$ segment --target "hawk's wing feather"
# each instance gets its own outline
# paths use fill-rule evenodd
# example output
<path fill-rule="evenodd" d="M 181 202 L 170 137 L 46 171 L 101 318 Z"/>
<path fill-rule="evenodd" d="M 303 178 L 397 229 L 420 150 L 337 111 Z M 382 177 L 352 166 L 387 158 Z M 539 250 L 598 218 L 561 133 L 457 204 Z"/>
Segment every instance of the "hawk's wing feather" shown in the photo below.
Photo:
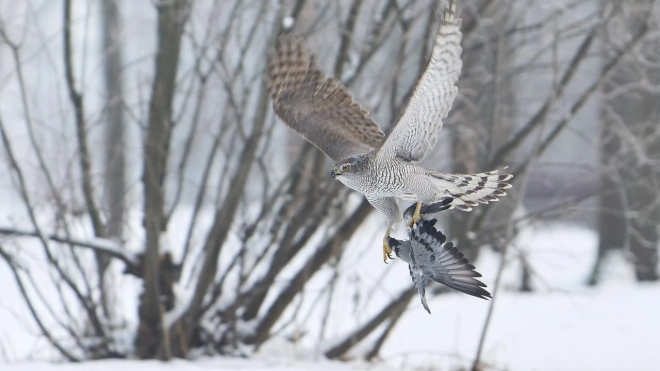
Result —
<path fill-rule="evenodd" d="M 450 0 L 445 9 L 442 18 L 442 23 L 435 38 L 430 60 L 425 70 L 415 86 L 413 93 L 401 116 L 388 135 L 379 150 L 378 155 L 388 157 L 398 157 L 407 161 L 421 161 L 428 151 L 434 147 L 437 139 L 437 134 L 442 128 L 443 124 L 442 120 L 446 118 L 457 95 L 458 91 L 456 85 L 462 68 L 461 47 L 462 34 L 460 28 L 462 20 L 456 16 L 456 1 Z"/>
<path fill-rule="evenodd" d="M 275 110 L 285 124 L 321 150 L 335 161 L 360 153 L 368 152 L 379 147 L 383 140 L 384 134 L 376 123 L 368 116 L 368 112 L 358 102 L 354 101 L 351 93 L 333 77 L 327 77 L 319 70 L 315 57 L 308 53 L 300 41 L 287 35 L 279 38 L 275 49 L 270 51 L 268 57 L 266 83 L 272 98 Z"/>

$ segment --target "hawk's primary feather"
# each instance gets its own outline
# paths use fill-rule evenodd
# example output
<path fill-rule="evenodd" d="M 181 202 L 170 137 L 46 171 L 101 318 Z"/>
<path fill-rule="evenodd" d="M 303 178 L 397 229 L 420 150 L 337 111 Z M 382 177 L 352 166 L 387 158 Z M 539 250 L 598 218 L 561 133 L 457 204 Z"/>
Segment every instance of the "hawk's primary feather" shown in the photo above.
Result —
<path fill-rule="evenodd" d="M 279 38 L 276 48 L 270 51 L 268 59 L 266 83 L 273 100 L 275 110 L 284 123 L 322 151 L 335 161 L 357 154 L 369 152 L 379 147 L 383 140 L 384 134 L 379 127 L 368 115 L 368 111 L 355 101 L 351 93 L 332 76 L 327 77 L 319 70 L 315 57 L 306 51 L 300 40 L 293 39 L 289 34 Z"/>

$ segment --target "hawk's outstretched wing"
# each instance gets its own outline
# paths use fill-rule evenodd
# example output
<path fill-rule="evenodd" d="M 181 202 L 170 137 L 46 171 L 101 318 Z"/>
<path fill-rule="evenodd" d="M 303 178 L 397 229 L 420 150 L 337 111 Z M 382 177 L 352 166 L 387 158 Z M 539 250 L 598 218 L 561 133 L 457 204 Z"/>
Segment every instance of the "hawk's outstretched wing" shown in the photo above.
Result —
<path fill-rule="evenodd" d="M 443 284 L 453 289 L 479 298 L 486 299 L 491 297 L 490 293 L 483 288 L 487 286 L 475 278 L 481 276 L 458 249 L 450 242 L 445 242 L 447 237 L 434 227 L 437 219 L 421 219 L 410 229 L 410 241 L 401 241 L 390 237 L 389 242 L 398 257 L 409 264 L 409 269 L 412 280 L 420 296 L 422 303 L 426 310 L 430 312 L 425 300 L 425 286 L 429 279 Z"/>
<path fill-rule="evenodd" d="M 414 89 L 413 93 L 399 120 L 391 130 L 378 152 L 378 156 L 384 156 L 389 158 L 398 157 L 406 161 L 420 161 L 430 149 L 434 147 L 437 139 L 437 134 L 443 126 L 442 120 L 446 118 L 457 95 L 458 90 L 456 86 L 462 67 L 461 55 L 462 51 L 461 43 L 462 35 L 460 28 L 462 20 L 456 16 L 456 5 L 455 0 L 450 0 L 444 11 L 441 25 L 436 36 L 429 63 Z"/>
<path fill-rule="evenodd" d="M 383 140 L 384 134 L 376 123 L 368 116 L 368 112 L 358 102 L 354 101 L 351 93 L 333 77 L 326 77 L 318 68 L 315 57 L 307 52 L 301 42 L 294 39 L 290 36 L 283 36 L 279 38 L 275 49 L 269 52 L 266 81 L 276 112 L 284 122 L 288 126 L 318 148 L 335 161 L 360 153 L 365 153 L 379 147 Z"/>

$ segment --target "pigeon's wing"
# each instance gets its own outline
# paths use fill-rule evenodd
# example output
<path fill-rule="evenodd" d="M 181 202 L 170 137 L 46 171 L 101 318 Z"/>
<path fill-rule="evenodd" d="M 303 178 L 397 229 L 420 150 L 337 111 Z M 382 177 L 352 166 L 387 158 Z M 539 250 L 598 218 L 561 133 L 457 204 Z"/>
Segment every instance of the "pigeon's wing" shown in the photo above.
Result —
<path fill-rule="evenodd" d="M 482 275 L 474 270 L 474 266 L 470 264 L 468 259 L 450 242 L 442 244 L 442 249 L 441 254 L 437 255 L 435 263 L 430 265 L 431 277 L 432 279 L 453 289 L 470 295 L 484 299 L 491 298 L 490 293 L 483 288 L 487 286 L 473 277 L 481 277 Z"/>
<path fill-rule="evenodd" d="M 490 293 L 483 288 L 487 286 L 475 278 L 481 276 L 458 249 L 450 242 L 446 242 L 446 237 L 434 227 L 436 219 L 428 220 L 422 219 L 412 227 L 410 236 L 411 250 L 411 260 L 417 264 L 428 277 L 453 289 L 479 298 L 486 299 L 491 297 Z"/>
<path fill-rule="evenodd" d="M 436 219 L 427 219 L 421 218 L 410 230 L 410 240 L 405 241 L 395 239 L 390 237 L 388 241 L 397 256 L 403 261 L 408 262 L 410 275 L 420 298 L 422 304 L 427 311 L 431 313 L 425 297 L 425 288 L 430 278 L 453 289 L 483 299 L 491 298 L 490 293 L 483 288 L 487 286 L 473 277 L 482 277 L 458 249 L 450 242 L 446 242 L 446 236 L 435 228 Z M 428 206 L 441 209 L 451 203 L 451 197 L 447 203 L 446 200 Z"/>
<path fill-rule="evenodd" d="M 393 250 L 399 259 L 407 263 L 411 263 L 411 258 L 410 254 L 411 250 L 411 244 L 409 240 L 407 241 L 399 240 L 389 237 L 388 241 L 390 246 Z"/>

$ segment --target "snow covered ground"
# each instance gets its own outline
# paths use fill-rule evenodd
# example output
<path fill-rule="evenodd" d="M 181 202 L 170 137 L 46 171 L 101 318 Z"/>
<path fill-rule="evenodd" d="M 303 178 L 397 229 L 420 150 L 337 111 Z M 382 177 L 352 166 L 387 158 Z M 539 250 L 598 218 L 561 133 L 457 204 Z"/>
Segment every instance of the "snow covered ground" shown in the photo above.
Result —
<path fill-rule="evenodd" d="M 115 371 L 120 369 L 124 371 L 181 371 L 224 370 L 258 370 L 277 371 L 314 369 L 319 370 L 347 370 L 354 369 L 352 365 L 335 362 L 306 362 L 298 360 L 253 359 L 249 360 L 224 358 L 216 358 L 194 361 L 175 360 L 170 362 L 148 361 L 132 361 L 108 360 L 71 364 L 26 363 L 3 366 L 2 370 L 17 371 Z"/>
<path fill-rule="evenodd" d="M 660 346 L 660 284 L 639 284 L 635 282 L 630 266 L 621 255 L 611 255 L 605 264 L 602 283 L 594 289 L 585 285 L 596 247 L 596 237 L 593 231 L 576 227 L 551 225 L 525 230 L 512 248 L 501 289 L 495 294 L 496 305 L 482 356 L 483 362 L 491 369 L 524 370 L 655 370 L 660 368 L 656 355 Z M 20 300 L 3 295 L 0 304 L 0 369 L 12 371 L 41 370 L 45 371 L 74 370 L 106 371 L 121 368 L 126 371 L 174 370 L 181 371 L 209 369 L 268 370 L 314 369 L 327 370 L 369 369 L 374 370 L 426 369 L 455 370 L 469 366 L 476 350 L 489 303 L 466 295 L 452 293 L 428 298 L 433 315 L 426 314 L 417 298 L 413 301 L 380 352 L 381 358 L 371 363 L 358 362 L 350 363 L 328 362 L 303 344 L 295 345 L 281 338 L 275 339 L 266 344 L 253 359 L 217 358 L 188 361 L 177 360 L 170 363 L 110 360 L 76 364 L 55 364 L 31 361 L 30 351 L 37 342 L 33 326 L 25 326 L 16 316 Z M 476 265 L 491 290 L 499 262 L 499 255 L 485 248 Z M 534 293 L 516 293 L 520 271 L 516 259 L 522 253 L 535 270 L 533 281 Z M 388 275 L 408 279 L 403 263 Z M 0 275 L 6 279 L 6 267 L 1 267 Z M 23 361 L 11 355 L 24 354 Z"/>

